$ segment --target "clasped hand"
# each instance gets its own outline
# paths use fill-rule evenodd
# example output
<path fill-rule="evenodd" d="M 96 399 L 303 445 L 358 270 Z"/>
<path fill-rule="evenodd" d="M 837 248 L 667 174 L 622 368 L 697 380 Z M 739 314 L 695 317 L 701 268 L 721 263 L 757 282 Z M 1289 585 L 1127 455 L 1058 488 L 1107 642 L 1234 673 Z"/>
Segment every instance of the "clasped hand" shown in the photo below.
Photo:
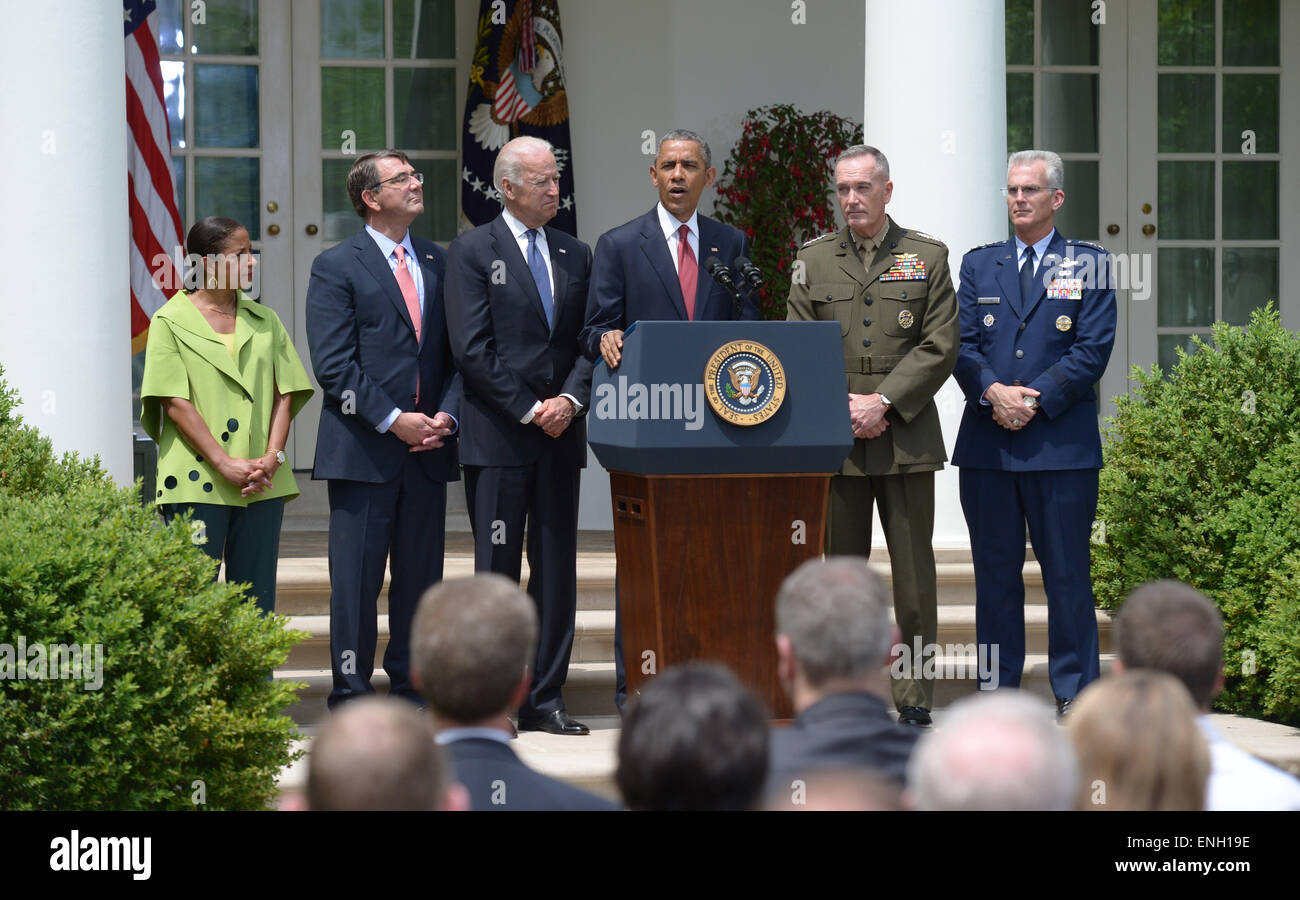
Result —
<path fill-rule="evenodd" d="M 561 396 L 542 401 L 541 407 L 533 417 L 532 422 L 540 427 L 552 438 L 557 438 L 564 432 L 573 419 L 575 412 L 575 407 L 567 398 Z"/>
<path fill-rule="evenodd" d="M 985 397 L 992 406 L 992 415 L 995 422 L 1008 430 L 1015 431 L 1023 429 L 1037 413 L 1037 401 L 1032 405 L 1027 404 L 1026 398 L 1037 398 L 1041 395 L 1037 389 L 1016 385 L 1009 386 L 994 382 L 985 392 Z"/>
<path fill-rule="evenodd" d="M 854 437 L 858 439 L 871 439 L 879 436 L 890 426 L 885 416 L 888 408 L 881 400 L 879 392 L 867 395 L 848 393 L 850 417 Z"/>
<path fill-rule="evenodd" d="M 410 452 L 419 452 L 442 447 L 444 438 L 453 433 L 455 423 L 451 416 L 444 412 L 439 412 L 432 418 L 417 412 L 405 412 L 400 414 L 390 427 L 392 433 L 410 446 Z"/>

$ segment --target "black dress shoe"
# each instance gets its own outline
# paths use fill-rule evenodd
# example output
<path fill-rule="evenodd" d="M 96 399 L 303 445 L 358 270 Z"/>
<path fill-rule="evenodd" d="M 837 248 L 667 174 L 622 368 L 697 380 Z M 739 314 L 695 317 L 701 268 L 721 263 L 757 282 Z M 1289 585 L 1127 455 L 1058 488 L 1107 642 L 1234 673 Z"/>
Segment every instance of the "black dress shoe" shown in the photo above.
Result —
<path fill-rule="evenodd" d="M 900 708 L 899 713 L 899 724 L 917 726 L 930 726 L 932 722 L 930 711 L 921 707 L 911 706 L 905 706 Z"/>
<path fill-rule="evenodd" d="M 1058 722 L 1062 720 L 1067 715 L 1073 704 L 1074 698 L 1060 698 L 1056 698 L 1057 718 Z"/>
<path fill-rule="evenodd" d="M 520 717 L 517 726 L 519 731 L 541 731 L 558 735 L 589 735 L 589 728 L 585 725 L 570 718 L 566 710 L 561 709 L 553 711 L 537 719 Z"/>

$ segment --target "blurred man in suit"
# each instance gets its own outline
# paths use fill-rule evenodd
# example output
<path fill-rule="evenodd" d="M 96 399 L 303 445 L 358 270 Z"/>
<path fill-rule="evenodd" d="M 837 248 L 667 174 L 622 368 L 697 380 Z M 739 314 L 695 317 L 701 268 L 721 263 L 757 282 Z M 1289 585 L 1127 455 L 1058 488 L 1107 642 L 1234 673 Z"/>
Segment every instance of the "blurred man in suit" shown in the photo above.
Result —
<path fill-rule="evenodd" d="M 469 808 L 469 795 L 463 786 L 455 782 L 444 754 L 434 742 L 433 728 L 427 716 L 408 703 L 395 699 L 371 697 L 349 704 L 330 719 L 312 743 L 307 784 L 307 805 L 313 811 L 426 811 L 435 810 L 462 811 Z"/>
<path fill-rule="evenodd" d="M 887 708 L 889 653 L 899 631 L 890 621 L 888 592 L 881 578 L 870 570 L 865 559 L 859 556 L 807 561 L 784 580 L 776 601 L 778 674 L 793 703 L 797 718 L 790 727 L 773 729 L 767 791 L 770 797 L 782 796 L 788 805 L 799 793 L 793 783 L 823 770 L 856 769 L 884 774 L 902 788 L 907 762 L 920 731 L 895 723 Z"/>
<path fill-rule="evenodd" d="M 738 229 L 697 213 L 700 196 L 716 177 L 709 146 L 698 134 L 678 129 L 662 135 L 650 177 L 660 199 L 652 210 L 602 235 L 598 241 L 581 340 L 584 352 L 593 362 L 602 357 L 612 369 L 620 365 L 624 332 L 633 322 L 655 320 L 682 321 L 760 319 L 754 293 L 749 293 L 739 316 L 729 292 L 709 275 L 703 263 L 713 256 L 729 266 L 739 256 L 749 256 L 749 241 Z M 620 615 L 616 592 L 616 705 L 623 708 L 626 690 Z"/>
<path fill-rule="evenodd" d="M 1300 779 L 1257 759 L 1229 742 L 1212 722 L 1210 712 L 1214 698 L 1223 690 L 1225 679 L 1222 657 L 1224 634 L 1222 615 L 1210 600 L 1194 588 L 1172 579 L 1143 584 L 1127 597 L 1115 623 L 1118 656 L 1113 671 L 1148 669 L 1166 672 L 1182 681 L 1199 711 L 1198 725 L 1209 745 L 1211 768 L 1205 795 L 1206 810 L 1300 810 Z"/>
<path fill-rule="evenodd" d="M 519 582 L 526 529 L 530 570 L 528 589 L 539 609 L 540 632 L 533 686 L 519 712 L 519 729 L 571 735 L 588 734 L 587 726 L 568 717 L 562 695 L 574 637 L 577 588 L 576 544 L 580 469 L 587 463 L 585 413 L 590 394 L 592 363 L 581 354 L 578 341 L 591 267 L 590 248 L 563 232 L 545 226 L 558 211 L 559 171 L 550 144 L 537 138 L 520 137 L 504 145 L 496 161 L 493 179 L 505 205 L 501 216 L 453 240 L 448 252 L 447 320 L 452 350 L 464 382 L 460 441 L 470 519 L 475 537 L 475 570 L 497 572 Z"/>
<path fill-rule="evenodd" d="M 422 177 L 401 151 L 389 150 L 358 157 L 349 174 L 346 187 L 355 211 L 367 223 L 360 233 L 320 254 L 313 263 L 306 301 L 306 326 L 313 369 L 324 394 L 312 477 L 329 481 L 330 640 L 333 681 L 328 707 L 370 692 L 377 638 L 377 602 L 387 561 L 391 570 L 388 604 L 390 638 L 384 660 L 391 694 L 422 702 L 409 680 L 409 624 L 422 590 L 442 579 L 447 482 L 459 478 L 454 435 L 460 392 L 447 339 L 443 302 L 446 253 L 434 243 L 411 235 L 408 226 L 423 210 Z"/>
<path fill-rule="evenodd" d="M 537 639 L 537 617 L 532 600 L 514 583 L 499 575 L 489 574 L 441 583 L 423 596 L 413 626 L 413 674 L 434 714 L 440 743 L 451 757 L 458 780 L 468 789 L 473 810 L 613 810 L 614 804 L 527 768 L 511 750 L 508 716 L 527 698 L 532 680 L 528 668 Z"/>
<path fill-rule="evenodd" d="M 960 499 L 970 532 L 976 583 L 976 628 L 979 645 L 999 647 L 998 687 L 1018 687 L 1025 657 L 1023 569 L 1026 525 L 1042 574 L 1048 604 L 1050 681 L 1062 716 L 1076 695 L 1099 675 L 1099 648 L 1090 570 L 1090 536 L 1096 508 L 1102 459 L 1095 388 L 1105 371 L 1115 337 L 1116 303 L 1105 249 L 1091 242 L 1065 239 L 1054 227 L 1054 213 L 1064 204 L 1063 163 L 1055 152 L 1030 150 L 1009 157 L 1006 195 L 1014 236 L 967 252 L 960 271 L 960 351 L 955 376 L 967 399 L 952 459 L 960 469 Z"/>
<path fill-rule="evenodd" d="M 934 396 L 952 372 L 958 350 L 957 307 L 945 245 L 929 235 L 899 226 L 884 212 L 893 190 L 888 161 L 880 150 L 860 144 L 843 151 L 834 167 L 835 190 L 847 226 L 839 232 L 812 239 L 797 254 L 803 271 L 791 279 L 787 319 L 837 321 L 841 329 L 854 448 L 831 483 L 826 542 L 827 554 L 870 556 L 873 502 L 878 509 L 889 551 L 895 612 L 905 646 L 931 645 L 937 640 L 937 582 L 933 549 L 934 475 L 947 459 Z M 930 725 L 934 679 L 895 677 L 892 682 L 893 700 L 905 725 Z"/>

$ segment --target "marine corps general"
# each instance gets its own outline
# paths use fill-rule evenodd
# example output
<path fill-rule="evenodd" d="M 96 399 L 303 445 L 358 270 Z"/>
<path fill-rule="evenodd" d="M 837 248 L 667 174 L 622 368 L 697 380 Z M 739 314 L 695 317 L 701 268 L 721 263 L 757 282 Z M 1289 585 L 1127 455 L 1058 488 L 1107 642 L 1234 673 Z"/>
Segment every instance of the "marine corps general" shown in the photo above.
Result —
<path fill-rule="evenodd" d="M 959 348 L 958 306 L 945 244 L 928 235 L 901 227 L 885 214 L 893 189 L 887 158 L 875 147 L 857 145 L 844 150 L 834 165 L 834 186 L 847 227 L 809 242 L 799 251 L 788 299 L 787 319 L 838 321 L 843 341 L 848 405 L 855 440 L 852 451 L 831 483 L 826 542 L 827 555 L 870 555 L 873 501 L 878 507 L 890 556 L 896 619 L 905 647 L 930 646 L 937 640 L 937 589 L 933 548 L 934 474 L 947 460 L 934 396 L 953 371 Z M 930 725 L 934 680 L 895 676 L 891 687 L 901 723 Z"/>

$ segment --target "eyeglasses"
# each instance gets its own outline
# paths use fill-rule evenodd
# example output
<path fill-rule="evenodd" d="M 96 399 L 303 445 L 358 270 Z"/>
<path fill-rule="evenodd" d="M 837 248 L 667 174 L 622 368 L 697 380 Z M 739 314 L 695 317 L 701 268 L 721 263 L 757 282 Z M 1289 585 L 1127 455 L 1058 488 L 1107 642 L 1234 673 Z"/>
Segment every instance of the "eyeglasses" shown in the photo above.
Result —
<path fill-rule="evenodd" d="M 388 179 L 376 183 L 368 187 L 367 190 L 375 191 L 380 188 L 385 184 L 391 183 L 400 188 L 406 187 L 412 178 L 419 184 L 423 184 L 425 179 L 423 173 L 417 172 L 403 172 Z"/>
<path fill-rule="evenodd" d="M 1005 196 L 1013 197 L 1018 195 L 1022 196 L 1026 199 L 1031 199 L 1043 192 L 1051 189 L 1039 186 L 1016 187 L 1008 187 L 1001 189 L 1001 193 Z"/>

